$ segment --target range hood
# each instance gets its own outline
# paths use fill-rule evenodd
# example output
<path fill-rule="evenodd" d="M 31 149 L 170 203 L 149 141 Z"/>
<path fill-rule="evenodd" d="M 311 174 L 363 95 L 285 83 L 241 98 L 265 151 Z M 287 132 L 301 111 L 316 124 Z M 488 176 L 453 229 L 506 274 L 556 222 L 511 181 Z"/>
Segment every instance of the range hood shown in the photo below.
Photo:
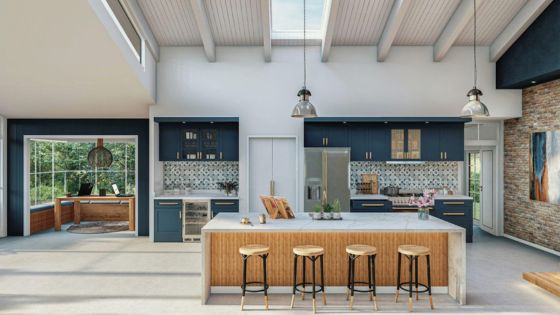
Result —
<path fill-rule="evenodd" d="M 386 161 L 386 164 L 403 165 L 416 165 L 425 164 L 425 161 Z"/>

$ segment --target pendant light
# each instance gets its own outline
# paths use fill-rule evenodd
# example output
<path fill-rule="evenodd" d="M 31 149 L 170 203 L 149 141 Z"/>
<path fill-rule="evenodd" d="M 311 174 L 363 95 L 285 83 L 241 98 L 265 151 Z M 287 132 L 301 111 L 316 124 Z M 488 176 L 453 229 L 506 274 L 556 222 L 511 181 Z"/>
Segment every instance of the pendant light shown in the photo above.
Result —
<path fill-rule="evenodd" d="M 88 154 L 88 164 L 93 168 L 105 168 L 110 167 L 113 162 L 113 158 L 112 154 L 108 149 L 104 147 L 103 143 L 103 139 L 99 138 L 97 141 L 96 147 L 91 150 Z"/>
<path fill-rule="evenodd" d="M 472 89 L 467 93 L 469 100 L 464 106 L 461 112 L 461 117 L 486 117 L 490 116 L 488 109 L 485 104 L 480 101 L 480 97 L 483 95 L 482 91 L 477 88 L 477 70 L 476 47 L 477 21 L 476 4 L 476 0 L 473 0 L 474 10 L 474 25 L 473 44 L 474 66 L 474 85 Z"/>
<path fill-rule="evenodd" d="M 317 117 L 317 113 L 315 107 L 309 100 L 311 93 L 306 87 L 306 0 L 303 0 L 303 69 L 304 83 L 302 89 L 298 90 L 297 96 L 299 97 L 299 101 L 294 108 L 292 112 L 291 117 L 298 118 L 310 118 Z"/>

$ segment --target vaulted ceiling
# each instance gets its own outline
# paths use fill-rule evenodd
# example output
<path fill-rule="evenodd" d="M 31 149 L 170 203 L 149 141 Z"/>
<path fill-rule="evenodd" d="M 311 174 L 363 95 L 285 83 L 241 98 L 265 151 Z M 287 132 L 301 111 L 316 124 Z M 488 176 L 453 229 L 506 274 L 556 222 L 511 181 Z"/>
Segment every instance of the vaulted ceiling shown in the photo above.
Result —
<path fill-rule="evenodd" d="M 308 44 L 322 45 L 323 61 L 327 61 L 331 47 L 361 45 L 378 46 L 378 60 L 383 62 L 391 46 L 434 46 L 434 61 L 441 61 L 452 46 L 473 45 L 473 0 L 323 0 L 321 37 L 309 39 Z M 207 53 L 217 46 L 265 46 L 265 56 L 271 57 L 266 46 L 285 45 L 302 45 L 301 35 L 295 34 L 275 34 L 271 27 L 275 0 L 137 0 L 160 46 L 204 46 Z M 503 53 L 553 0 L 477 0 L 477 45 L 492 46 L 490 60 L 496 61 Z"/>

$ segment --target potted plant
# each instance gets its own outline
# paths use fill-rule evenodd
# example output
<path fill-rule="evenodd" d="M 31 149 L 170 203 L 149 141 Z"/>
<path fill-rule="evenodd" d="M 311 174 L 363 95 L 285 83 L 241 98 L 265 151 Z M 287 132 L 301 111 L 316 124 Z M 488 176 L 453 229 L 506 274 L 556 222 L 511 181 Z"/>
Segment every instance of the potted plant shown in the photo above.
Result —
<path fill-rule="evenodd" d="M 326 219 L 332 219 L 332 214 L 333 208 L 331 204 L 328 203 L 323 206 L 323 218 Z"/>
<path fill-rule="evenodd" d="M 337 199 L 335 199 L 333 203 L 332 209 L 333 207 L 332 218 L 335 219 L 341 219 L 341 210 L 340 201 Z"/>
<path fill-rule="evenodd" d="M 237 192 L 238 190 L 238 183 L 233 181 L 227 181 L 223 182 L 218 182 L 217 184 L 219 189 L 223 191 L 228 196 L 230 196 L 233 191 Z"/>
<path fill-rule="evenodd" d="M 323 206 L 322 208 L 321 204 L 316 204 L 314 208 L 314 210 L 312 214 L 312 218 L 316 220 L 318 220 L 322 218 L 322 214 Z"/>
<path fill-rule="evenodd" d="M 422 196 L 418 197 L 412 196 L 408 203 L 418 207 L 418 218 L 421 220 L 429 220 L 429 212 L 430 208 L 434 206 L 434 197 L 437 191 L 433 190 L 425 190 Z"/>
<path fill-rule="evenodd" d="M 97 187 L 99 194 L 99 196 L 106 196 L 108 190 L 111 184 L 111 182 L 107 177 L 102 174 L 98 179 L 97 183 Z"/>

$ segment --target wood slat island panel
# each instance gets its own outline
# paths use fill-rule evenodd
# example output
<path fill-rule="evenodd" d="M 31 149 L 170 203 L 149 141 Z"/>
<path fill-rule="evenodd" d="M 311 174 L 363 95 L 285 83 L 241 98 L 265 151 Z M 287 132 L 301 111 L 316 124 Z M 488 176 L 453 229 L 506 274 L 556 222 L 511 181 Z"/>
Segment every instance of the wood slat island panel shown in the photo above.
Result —
<path fill-rule="evenodd" d="M 345 286 L 347 279 L 347 257 L 345 251 L 346 245 L 357 244 L 366 244 L 376 246 L 378 250 L 376 261 L 376 267 L 377 285 L 382 286 L 396 286 L 397 264 L 397 249 L 399 245 L 408 244 L 422 245 L 431 248 L 431 260 L 432 282 L 433 286 L 448 286 L 448 233 L 404 232 L 261 232 L 257 233 L 249 232 L 217 232 L 211 234 L 211 277 L 210 281 L 212 286 L 239 286 L 241 282 L 242 261 L 238 251 L 239 247 L 249 244 L 264 244 L 270 246 L 270 254 L 268 260 L 268 281 L 271 286 L 288 286 L 292 285 L 293 265 L 292 248 L 298 245 L 318 245 L 325 248 L 325 285 L 330 286 Z M 248 278 L 262 281 L 262 264 L 260 259 L 249 259 L 248 268 Z M 367 279 L 367 259 L 358 259 L 356 268 L 357 272 L 357 279 Z M 419 282 L 426 282 L 425 259 L 419 259 Z M 404 279 L 408 278 L 407 260 L 403 258 L 402 274 Z M 310 269 L 308 268 L 309 280 L 311 276 Z"/>

